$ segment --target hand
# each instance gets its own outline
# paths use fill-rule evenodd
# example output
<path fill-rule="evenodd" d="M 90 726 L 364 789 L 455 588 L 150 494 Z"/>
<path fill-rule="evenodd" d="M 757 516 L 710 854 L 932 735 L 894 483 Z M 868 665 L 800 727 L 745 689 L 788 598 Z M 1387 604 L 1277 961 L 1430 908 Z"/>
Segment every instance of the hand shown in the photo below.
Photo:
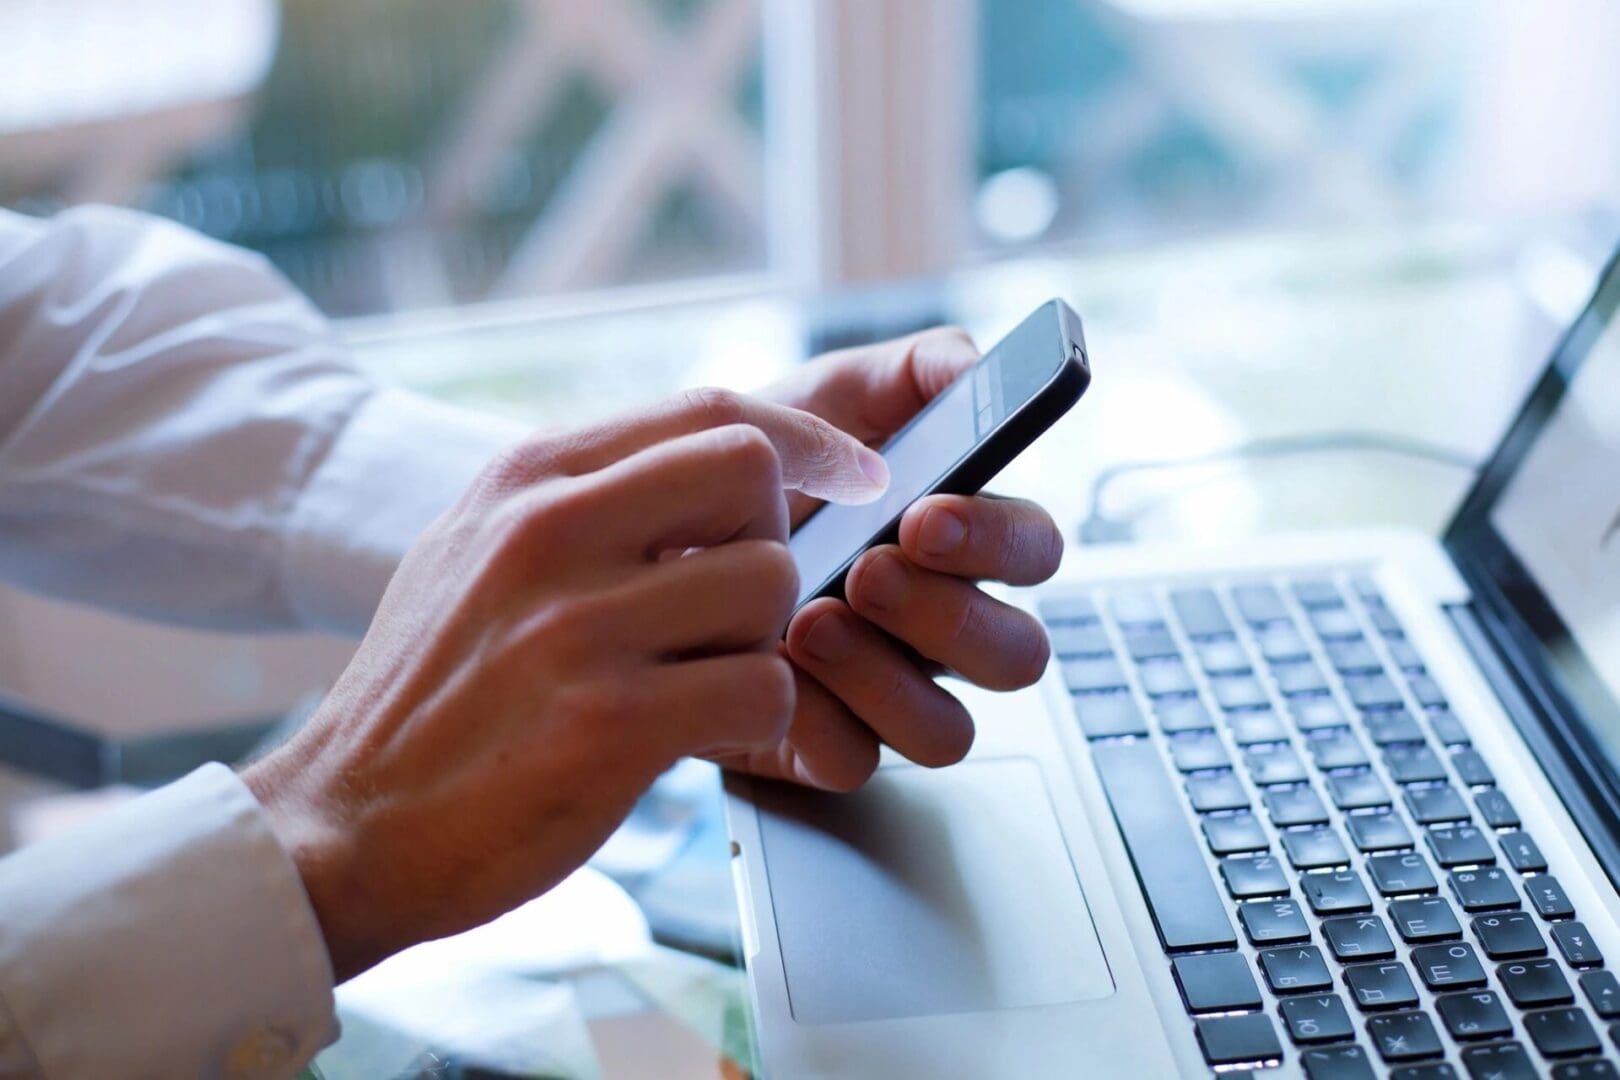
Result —
<path fill-rule="evenodd" d="M 796 687 L 779 643 L 799 587 L 789 551 L 785 489 L 844 499 L 873 499 L 886 476 L 882 458 L 823 421 L 782 407 L 715 392 L 699 392 L 639 416 L 520 446 L 490 465 L 454 509 L 432 525 L 402 563 L 357 654 L 313 719 L 294 739 L 243 774 L 303 877 L 340 981 L 410 944 L 475 926 L 550 888 L 594 853 L 654 779 L 682 755 L 722 756 L 780 744 L 794 711 Z"/>
<path fill-rule="evenodd" d="M 882 742 L 919 764 L 941 766 L 961 760 L 971 746 L 974 724 L 962 704 L 934 680 L 945 671 L 987 688 L 1007 691 L 1034 683 L 1050 655 L 1047 640 L 1036 619 L 981 592 L 974 583 L 985 578 L 1021 586 L 1038 583 L 1054 574 L 1062 554 L 1062 535 L 1048 514 L 1032 503 L 989 497 L 938 496 L 918 501 L 902 518 L 898 544 L 874 548 L 856 562 L 846 580 L 846 602 L 825 597 L 806 606 L 790 623 L 785 647 L 796 668 L 797 708 L 786 738 L 776 746 L 719 757 L 722 765 L 835 790 L 852 790 L 871 776 Z M 829 354 L 761 393 L 762 397 L 816 414 L 869 445 L 886 440 L 980 356 L 964 332 L 946 327 L 887 344 Z M 790 503 L 795 523 L 814 510 L 815 500 L 800 495 Z"/>

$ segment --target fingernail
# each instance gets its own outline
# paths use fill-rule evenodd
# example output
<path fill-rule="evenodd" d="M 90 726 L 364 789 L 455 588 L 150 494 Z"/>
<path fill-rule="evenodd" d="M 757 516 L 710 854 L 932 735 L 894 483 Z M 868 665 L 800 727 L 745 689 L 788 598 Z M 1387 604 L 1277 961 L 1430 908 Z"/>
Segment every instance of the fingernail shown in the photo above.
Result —
<path fill-rule="evenodd" d="M 848 657 L 853 648 L 853 635 L 839 614 L 829 612 L 823 615 L 810 627 L 803 640 L 804 649 L 813 658 L 823 663 L 832 664 L 841 662 Z"/>
<path fill-rule="evenodd" d="M 953 555 L 961 546 L 966 536 L 966 524 L 957 514 L 940 507 L 930 507 L 924 512 L 918 532 L 918 545 L 923 553 L 935 556 Z"/>
<path fill-rule="evenodd" d="M 893 611 L 903 604 L 909 589 L 909 574 L 894 555 L 885 553 L 876 556 L 866 563 L 859 573 L 857 584 L 859 596 L 864 605 L 878 611 Z"/>
<path fill-rule="evenodd" d="M 868 448 L 862 447 L 857 452 L 858 463 L 862 472 L 880 492 L 886 490 L 890 481 L 890 473 L 886 462 L 880 454 Z"/>

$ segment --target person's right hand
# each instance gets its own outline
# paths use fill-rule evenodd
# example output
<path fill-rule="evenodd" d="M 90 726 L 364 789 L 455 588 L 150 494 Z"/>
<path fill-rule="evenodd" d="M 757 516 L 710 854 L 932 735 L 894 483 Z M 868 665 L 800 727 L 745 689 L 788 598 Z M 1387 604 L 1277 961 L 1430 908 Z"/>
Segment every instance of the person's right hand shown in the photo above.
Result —
<path fill-rule="evenodd" d="M 408 945 L 479 925 L 551 887 L 592 855 L 657 776 L 683 755 L 722 755 L 780 743 L 795 709 L 795 679 L 778 646 L 796 597 L 797 575 L 787 548 L 786 488 L 849 502 L 876 498 L 887 475 L 880 456 L 807 412 L 701 391 L 639 416 L 520 446 L 490 465 L 456 507 L 430 527 L 401 565 L 353 662 L 301 733 L 243 774 L 302 875 L 340 981 Z"/>

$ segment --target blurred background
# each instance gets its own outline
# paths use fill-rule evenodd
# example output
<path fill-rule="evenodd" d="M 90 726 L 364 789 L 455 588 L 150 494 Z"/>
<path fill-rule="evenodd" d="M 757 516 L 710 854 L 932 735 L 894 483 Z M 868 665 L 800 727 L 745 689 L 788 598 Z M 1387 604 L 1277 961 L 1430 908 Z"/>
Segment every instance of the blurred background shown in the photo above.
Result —
<path fill-rule="evenodd" d="M 1228 541 L 1266 531 L 1367 524 L 1439 529 L 1620 235 L 1620 3 L 1607 0 L 329 0 L 0 0 L 0 205 L 43 216 L 86 201 L 134 206 L 261 252 L 333 317 L 357 362 L 380 379 L 543 426 L 576 423 L 699 383 L 754 387 L 821 349 L 957 320 L 988 345 L 1049 296 L 1062 295 L 1083 314 L 1097 380 L 1080 406 L 997 482 L 1001 489 L 1042 499 L 1074 541 Z M 512 1074 L 598 1077 L 746 1075 L 748 1011 L 731 953 L 736 917 L 714 770 L 687 762 L 663 781 L 593 864 L 611 878 L 563 891 L 486 942 L 477 986 L 448 952 L 385 968 L 340 996 L 346 1038 L 321 1058 L 326 1076 L 419 1076 Z M 208 634 L 136 623 L 0 586 L 0 788 L 0 849 L 37 838 L 208 757 L 229 759 L 295 725 L 353 654 L 350 640 Z"/>
<path fill-rule="evenodd" d="M 1110 247 L 1239 230 L 1499 215 L 1614 214 L 1620 182 L 1620 72 L 1608 52 L 1618 26 L 1614 5 L 1598 0 L 898 0 L 458 0 L 0 0 L 0 203 L 41 215 L 84 200 L 133 205 L 263 252 L 333 315 L 373 315 L 653 283 L 744 277 L 803 287 L 930 273 L 1043 245 Z"/>

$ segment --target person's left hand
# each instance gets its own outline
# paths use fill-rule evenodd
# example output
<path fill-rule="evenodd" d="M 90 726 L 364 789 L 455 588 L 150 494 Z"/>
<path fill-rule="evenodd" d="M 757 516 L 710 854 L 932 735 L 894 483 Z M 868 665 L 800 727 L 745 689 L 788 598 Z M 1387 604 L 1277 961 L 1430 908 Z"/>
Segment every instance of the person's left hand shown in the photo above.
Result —
<path fill-rule="evenodd" d="M 902 517 L 898 545 L 877 546 L 857 560 L 846 579 L 847 602 L 824 597 L 804 607 L 789 624 L 784 646 L 797 671 L 798 703 L 787 737 L 775 748 L 717 759 L 727 767 L 843 792 L 859 787 L 875 771 L 881 741 L 916 763 L 938 767 L 962 760 L 973 742 L 973 723 L 964 706 L 934 679 L 947 672 L 989 689 L 1012 690 L 1035 683 L 1048 663 L 1049 644 L 1036 619 L 983 593 L 975 583 L 987 579 L 1020 586 L 1040 583 L 1056 572 L 1062 551 L 1062 534 L 1047 512 L 1027 501 L 990 497 L 935 496 L 918 501 Z M 879 446 L 980 357 L 972 339 L 956 328 L 941 328 L 892 342 L 828 354 L 755 396 L 816 414 L 870 445 Z M 795 494 L 789 502 L 795 526 L 819 504 Z"/>

